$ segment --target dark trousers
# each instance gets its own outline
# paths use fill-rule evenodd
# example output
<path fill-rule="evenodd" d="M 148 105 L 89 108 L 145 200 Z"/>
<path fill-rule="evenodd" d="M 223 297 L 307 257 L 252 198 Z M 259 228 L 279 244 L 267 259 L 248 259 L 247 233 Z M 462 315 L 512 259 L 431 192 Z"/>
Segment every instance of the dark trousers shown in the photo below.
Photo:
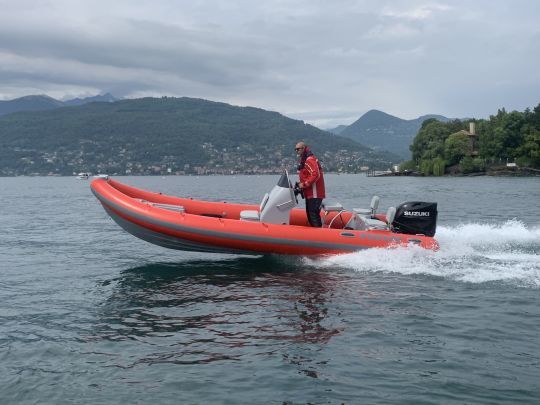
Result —
<path fill-rule="evenodd" d="M 322 204 L 322 198 L 307 198 L 306 201 L 306 212 L 309 223 L 312 227 L 322 227 L 322 223 L 320 215 L 320 212 Z"/>

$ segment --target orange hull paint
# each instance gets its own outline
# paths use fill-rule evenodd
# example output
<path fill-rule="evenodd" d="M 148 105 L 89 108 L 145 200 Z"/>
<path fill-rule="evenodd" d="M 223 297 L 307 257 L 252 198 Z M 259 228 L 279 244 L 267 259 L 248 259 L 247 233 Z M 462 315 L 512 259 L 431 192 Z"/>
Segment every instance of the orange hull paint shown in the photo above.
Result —
<path fill-rule="evenodd" d="M 333 222 L 332 228 L 313 228 L 308 226 L 305 210 L 293 208 L 290 218 L 290 225 L 269 224 L 258 222 L 240 221 L 240 212 L 244 210 L 257 210 L 259 205 L 250 205 L 221 202 L 212 202 L 175 197 L 142 190 L 123 184 L 112 179 L 99 178 L 92 181 L 91 189 L 111 217 L 127 231 L 140 238 L 155 244 L 174 249 L 208 252 L 254 254 L 276 254 L 309 256 L 347 253 L 368 248 L 384 248 L 402 246 L 417 245 L 427 249 L 438 250 L 438 244 L 434 238 L 420 235 L 409 235 L 394 233 L 388 230 L 371 230 L 363 231 L 339 229 L 350 219 L 351 213 L 343 213 L 341 218 L 336 218 Z M 164 204 L 184 207 L 185 212 L 177 212 L 155 206 L 151 204 Z M 331 212 L 325 220 L 328 224 L 336 214 Z"/>

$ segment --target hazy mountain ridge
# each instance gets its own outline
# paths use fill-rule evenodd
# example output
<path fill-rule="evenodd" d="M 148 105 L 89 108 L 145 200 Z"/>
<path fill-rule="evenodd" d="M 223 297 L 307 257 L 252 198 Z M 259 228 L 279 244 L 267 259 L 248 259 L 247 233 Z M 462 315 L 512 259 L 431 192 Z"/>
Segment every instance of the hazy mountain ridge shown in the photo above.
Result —
<path fill-rule="evenodd" d="M 330 130 L 329 131 L 354 140 L 377 150 L 385 150 L 393 153 L 405 159 L 410 159 L 411 154 L 409 147 L 412 143 L 422 124 L 425 120 L 433 118 L 445 122 L 451 120 L 445 116 L 432 114 L 422 116 L 411 120 L 407 120 L 399 118 L 378 110 L 370 110 L 353 123 L 343 128 L 338 127 Z"/>
<path fill-rule="evenodd" d="M 286 168 L 294 170 L 295 158 L 293 147 L 296 140 L 303 139 L 311 145 L 327 170 L 350 172 L 358 171 L 363 166 L 374 168 L 386 168 L 400 160 L 396 155 L 376 152 L 350 139 L 334 135 L 278 113 L 251 107 L 240 107 L 200 99 L 163 97 L 123 100 L 110 103 L 90 103 L 79 106 L 57 108 L 45 111 L 15 113 L 0 117 L 0 141 L 3 146 L 0 150 L 0 174 L 7 175 L 29 174 L 69 174 L 80 171 L 132 174 L 192 173 L 273 172 Z"/>
<path fill-rule="evenodd" d="M 109 93 L 85 98 L 77 98 L 65 101 L 58 100 L 46 95 L 30 95 L 11 100 L 0 100 L 0 116 L 11 113 L 29 111 L 42 111 L 69 106 L 83 105 L 92 102 L 113 102 L 119 100 Z"/>
<path fill-rule="evenodd" d="M 109 93 L 104 94 L 90 97 L 82 98 L 77 98 L 65 101 L 63 103 L 64 106 L 72 106 L 83 105 L 92 102 L 114 102 L 120 100 Z"/>
<path fill-rule="evenodd" d="M 347 127 L 347 125 L 338 125 L 338 126 L 333 128 L 327 129 L 327 131 L 333 133 L 337 135 L 340 135 Z"/>

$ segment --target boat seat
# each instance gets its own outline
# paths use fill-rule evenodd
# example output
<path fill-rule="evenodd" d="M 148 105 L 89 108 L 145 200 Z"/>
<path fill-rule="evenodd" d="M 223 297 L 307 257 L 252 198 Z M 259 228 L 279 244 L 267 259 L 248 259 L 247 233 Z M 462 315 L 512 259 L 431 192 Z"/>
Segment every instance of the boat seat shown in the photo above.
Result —
<path fill-rule="evenodd" d="M 256 221 L 256 222 L 260 221 L 260 214 L 263 210 L 264 209 L 269 198 L 269 193 L 266 193 L 263 198 L 259 207 L 259 211 L 255 210 L 244 210 L 240 212 L 240 220 L 249 221 Z"/>
<path fill-rule="evenodd" d="M 396 212 L 396 208 L 394 207 L 389 207 L 386 214 L 387 222 L 387 224 L 389 228 L 390 229 L 393 222 L 395 218 Z"/>
<path fill-rule="evenodd" d="M 364 219 L 365 218 L 353 213 L 344 228 L 344 229 L 353 230 L 364 230 L 368 229 Z"/>
<path fill-rule="evenodd" d="M 387 221 L 386 222 L 373 218 L 362 218 L 366 225 L 369 229 L 386 230 L 391 228 L 391 225 L 395 217 L 396 211 L 396 207 L 389 207 L 387 211 L 386 216 Z"/>
<path fill-rule="evenodd" d="M 341 215 L 345 210 L 342 204 L 338 202 L 331 202 L 329 203 L 325 203 L 321 206 L 324 212 L 323 220 L 323 224 L 327 223 L 326 222 L 326 219 L 329 213 L 332 212 L 337 212 L 338 214 L 334 216 L 327 226 L 330 229 L 333 223 L 338 216 L 343 224 L 343 219 Z"/>
<path fill-rule="evenodd" d="M 371 218 L 363 218 L 363 220 L 367 227 L 369 229 L 386 230 L 387 228 L 387 224 L 383 221 L 377 219 Z"/>
<path fill-rule="evenodd" d="M 324 211 L 329 212 L 339 212 L 344 210 L 343 205 L 338 202 L 334 202 L 332 203 L 324 203 L 322 207 Z"/>
<path fill-rule="evenodd" d="M 379 205 L 379 197 L 375 195 L 372 198 L 369 209 L 363 208 L 353 208 L 353 212 L 359 215 L 363 216 L 367 216 L 373 218 L 376 212 Z"/>
<path fill-rule="evenodd" d="M 240 220 L 247 221 L 253 221 L 258 222 L 260 218 L 260 214 L 259 211 L 255 210 L 244 210 L 240 212 Z"/>

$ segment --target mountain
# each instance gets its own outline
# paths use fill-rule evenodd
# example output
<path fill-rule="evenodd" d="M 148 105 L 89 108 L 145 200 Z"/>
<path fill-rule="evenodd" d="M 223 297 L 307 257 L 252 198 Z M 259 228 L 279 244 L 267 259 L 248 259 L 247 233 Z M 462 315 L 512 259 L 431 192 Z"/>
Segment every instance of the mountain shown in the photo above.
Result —
<path fill-rule="evenodd" d="M 311 145 L 327 171 L 356 172 L 363 166 L 374 168 L 387 168 L 400 159 L 393 154 L 376 152 L 348 138 L 333 135 L 298 120 L 288 118 L 278 113 L 251 107 L 239 107 L 200 99 L 163 97 L 124 100 L 108 103 L 93 103 L 44 111 L 14 113 L 0 117 L 0 175 L 41 174 L 70 174 L 84 171 L 114 174 L 217 173 L 245 172 L 252 173 L 276 172 L 284 168 L 294 170 L 295 163 L 294 144 L 301 139 Z"/>
<path fill-rule="evenodd" d="M 81 99 L 82 98 L 77 98 L 70 100 L 64 101 L 57 100 L 46 95 L 31 95 L 11 100 L 3 101 L 0 100 L 0 116 L 16 112 L 29 111 L 43 111 L 68 106 L 73 106 L 86 104 L 92 102 L 104 101 L 107 102 L 118 101 L 115 97 L 108 93 L 105 94 Z"/>
<path fill-rule="evenodd" d="M 425 120 L 432 118 L 445 122 L 449 121 L 449 118 L 439 115 L 425 115 L 411 120 L 407 120 L 399 118 L 378 110 L 370 110 L 353 123 L 340 131 L 339 135 L 350 138 L 360 143 L 378 150 L 385 150 L 393 153 L 405 159 L 410 159 L 411 155 L 409 147 L 422 124 Z"/>
<path fill-rule="evenodd" d="M 347 125 L 338 125 L 337 127 L 329 129 L 327 129 L 327 131 L 333 133 L 337 135 L 341 134 L 342 131 L 347 128 Z"/>
<path fill-rule="evenodd" d="M 76 106 L 86 104 L 92 102 L 112 102 L 117 101 L 119 100 L 109 93 L 104 93 L 106 94 L 89 97 L 83 98 L 77 98 L 65 101 L 63 103 L 64 106 Z"/>
<path fill-rule="evenodd" d="M 3 115 L 20 111 L 37 111 L 55 109 L 63 106 L 62 102 L 45 95 L 30 95 L 27 96 L 7 101 L 0 101 L 0 115 Z"/>

